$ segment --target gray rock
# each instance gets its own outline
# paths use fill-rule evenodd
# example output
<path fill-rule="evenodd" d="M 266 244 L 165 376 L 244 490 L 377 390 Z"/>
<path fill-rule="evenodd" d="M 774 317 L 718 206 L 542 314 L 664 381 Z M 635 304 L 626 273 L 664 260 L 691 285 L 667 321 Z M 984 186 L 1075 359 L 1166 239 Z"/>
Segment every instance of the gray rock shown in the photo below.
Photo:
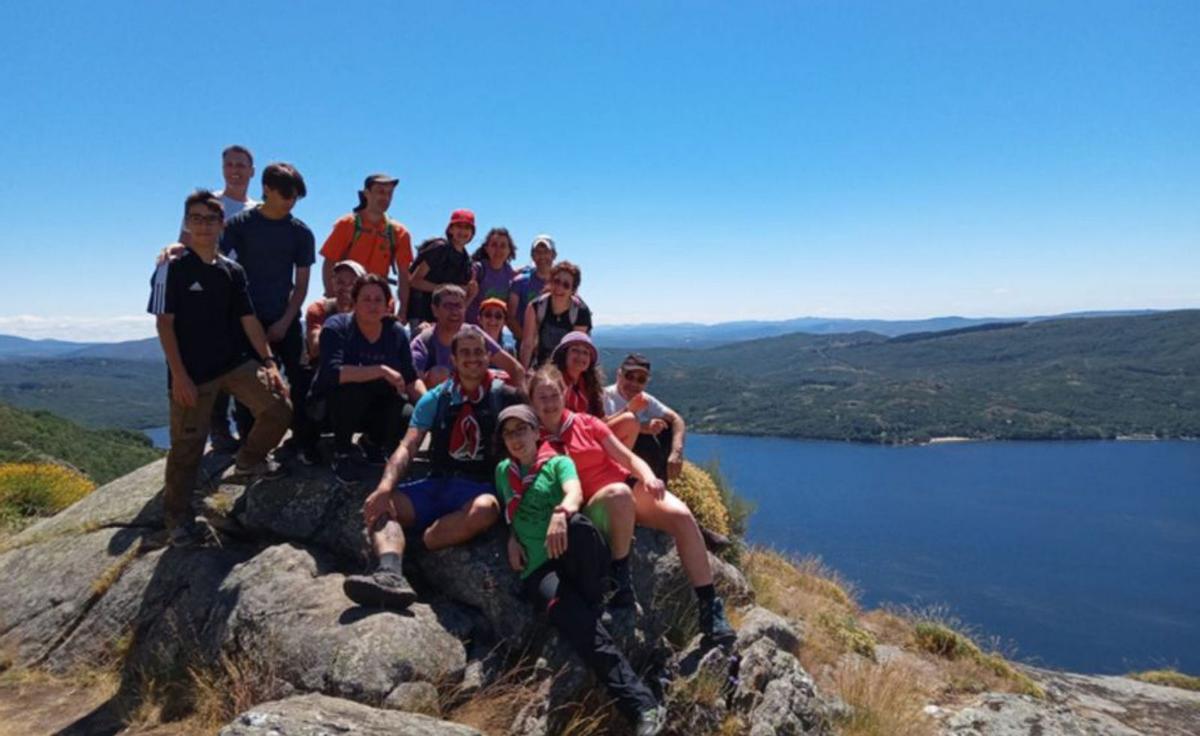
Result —
<path fill-rule="evenodd" d="M 1024 668 L 1047 692 L 1045 701 L 1012 694 L 988 693 L 975 698 L 964 707 L 942 708 L 942 734 L 961 736 L 1002 736 L 1036 734 L 1053 734 L 1093 736 L 1132 736 L 1139 735 L 1192 736 L 1200 732 L 1200 693 L 1149 684 L 1123 677 L 1082 675 L 1031 668 Z"/>
<path fill-rule="evenodd" d="M 779 648 L 769 639 L 764 637 L 757 640 L 739 652 L 741 658 L 738 684 L 732 698 L 736 710 L 744 714 L 754 736 L 777 734 L 781 736 L 793 736 L 801 734 L 824 734 L 829 732 L 829 719 L 828 708 L 818 696 L 812 679 L 793 655 Z"/>
<path fill-rule="evenodd" d="M 786 619 L 763 607 L 753 606 L 742 618 L 737 634 L 736 648 L 740 651 L 747 649 L 753 643 L 765 637 L 787 652 L 794 654 L 798 652 L 802 642 L 801 636 L 796 626 Z"/>
<path fill-rule="evenodd" d="M 432 684 L 425 682 L 406 682 L 397 686 L 383 701 L 383 708 L 423 714 L 435 717 L 440 716 L 440 709 L 437 690 Z"/>
<path fill-rule="evenodd" d="M 393 736 L 399 734 L 407 736 L 480 736 L 479 732 L 471 728 L 418 714 L 376 709 L 349 701 L 316 694 L 309 694 L 261 704 L 243 713 L 219 732 L 220 736 L 329 736 L 333 734 L 352 733 L 361 736 Z"/>

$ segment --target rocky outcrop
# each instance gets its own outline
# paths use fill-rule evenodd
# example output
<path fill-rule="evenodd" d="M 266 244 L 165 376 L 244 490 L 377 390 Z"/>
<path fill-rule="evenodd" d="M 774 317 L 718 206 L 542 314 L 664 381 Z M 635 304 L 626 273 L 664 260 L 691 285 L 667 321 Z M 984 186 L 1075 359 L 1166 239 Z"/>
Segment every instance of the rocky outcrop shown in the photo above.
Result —
<path fill-rule="evenodd" d="M 236 673 L 269 681 L 275 694 L 308 693 L 250 711 L 228 727 L 227 733 L 258 733 L 260 727 L 288 734 L 323 728 L 324 719 L 357 721 L 365 734 L 400 711 L 436 714 L 448 703 L 488 687 L 518 657 L 533 657 L 532 687 L 546 690 L 543 703 L 522 715 L 525 733 L 553 733 L 555 709 L 582 700 L 594 686 L 590 674 L 519 595 L 519 580 L 505 562 L 505 532 L 498 528 L 461 547 L 435 552 L 413 548 L 406 563 L 423 597 L 405 613 L 360 609 L 342 595 L 343 576 L 363 569 L 365 542 L 361 529 L 361 506 L 371 482 L 347 490 L 323 468 L 297 468 L 292 478 L 246 486 L 225 480 L 228 458 L 207 456 L 196 506 L 220 532 L 221 545 L 187 550 L 163 548 L 161 499 L 163 462 L 157 462 L 104 486 L 79 503 L 13 538 L 0 556 L 0 645 L 21 664 L 65 672 L 82 665 L 120 663 L 127 687 L 147 678 L 166 680 Z M 659 684 L 673 676 L 678 661 L 668 640 L 687 641 L 695 632 L 694 596 L 669 537 L 639 528 L 634 549 L 634 579 L 643 614 L 614 621 L 611 628 L 633 661 Z M 748 644 L 794 647 L 795 632 L 763 611 L 751 612 Z M 738 569 L 712 557 L 717 586 L 731 606 L 749 604 L 753 595 Z M 760 709 L 767 696 L 764 684 L 747 702 Z M 783 707 L 807 708 L 800 700 L 770 696 Z"/>
<path fill-rule="evenodd" d="M 962 706 L 949 710 L 934 707 L 929 710 L 941 721 L 941 733 L 947 736 L 1048 736 L 1055 734 L 1066 736 L 1193 736 L 1200 732 L 1200 693 L 1145 683 L 1123 677 L 1081 675 L 1025 667 L 1026 672 L 1046 690 L 1046 700 L 1038 700 L 1022 695 L 987 693 Z"/>
<path fill-rule="evenodd" d="M 375 709 L 349 701 L 316 694 L 309 694 L 261 704 L 241 714 L 231 723 L 219 732 L 219 736 L 326 736 L 333 734 L 353 733 L 359 736 L 394 736 L 401 733 L 407 736 L 482 736 L 475 729 L 417 714 Z"/>

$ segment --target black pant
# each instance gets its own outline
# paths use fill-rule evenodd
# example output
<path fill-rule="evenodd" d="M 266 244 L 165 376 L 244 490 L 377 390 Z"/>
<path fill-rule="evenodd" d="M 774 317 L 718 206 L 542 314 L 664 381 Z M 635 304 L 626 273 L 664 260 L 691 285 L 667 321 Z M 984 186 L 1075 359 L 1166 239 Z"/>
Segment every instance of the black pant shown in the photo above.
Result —
<path fill-rule="evenodd" d="M 656 476 L 665 482 L 667 479 L 668 465 L 673 439 L 673 428 L 669 425 L 657 435 L 639 433 L 632 449 L 634 453 L 648 464 Z"/>
<path fill-rule="evenodd" d="M 541 566 L 524 581 L 525 595 L 535 601 L 536 608 L 546 611 L 550 621 L 603 683 L 624 714 L 634 721 L 641 712 L 658 705 L 654 695 L 634 671 L 600 620 L 601 603 L 610 566 L 610 553 L 606 540 L 586 516 L 574 513 L 568 524 L 568 548 L 564 555 Z"/>
<path fill-rule="evenodd" d="M 271 351 L 287 379 L 290 394 L 295 402 L 294 388 L 298 382 L 303 382 L 301 358 L 304 351 L 304 341 L 299 317 L 291 323 L 282 340 L 270 343 Z M 254 421 L 250 410 L 239 402 L 234 401 L 234 416 L 239 435 L 244 438 L 248 435 Z M 296 435 L 298 416 L 303 415 L 302 407 L 294 407 L 291 428 Z M 214 416 L 220 410 L 214 407 Z M 264 324 L 264 330 L 270 325 Z"/>
<path fill-rule="evenodd" d="M 341 384 L 331 389 L 327 395 L 328 412 L 335 436 L 335 451 L 341 453 L 350 452 L 353 433 L 362 431 L 387 454 L 393 452 L 407 427 L 408 420 L 405 414 L 406 398 L 398 393 L 392 385 L 381 379 L 369 382 Z"/>

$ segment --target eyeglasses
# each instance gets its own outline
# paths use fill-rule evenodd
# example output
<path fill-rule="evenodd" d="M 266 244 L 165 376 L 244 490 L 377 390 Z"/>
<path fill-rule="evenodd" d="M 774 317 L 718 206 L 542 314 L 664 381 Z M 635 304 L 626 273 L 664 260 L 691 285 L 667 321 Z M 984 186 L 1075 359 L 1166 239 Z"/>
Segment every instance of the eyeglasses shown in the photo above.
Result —
<path fill-rule="evenodd" d="M 649 379 L 649 374 L 639 371 L 635 372 L 624 372 L 624 378 L 629 381 L 641 385 L 645 385 Z"/>
<path fill-rule="evenodd" d="M 218 224 L 222 222 L 222 218 L 220 215 L 212 214 L 208 215 L 194 214 L 188 214 L 186 217 L 186 221 L 190 224 Z"/>
<path fill-rule="evenodd" d="M 504 319 L 506 315 L 502 312 L 493 310 L 489 310 L 480 313 L 480 317 L 483 319 Z"/>
<path fill-rule="evenodd" d="M 552 283 L 557 286 L 560 286 L 569 289 L 573 288 L 574 286 L 573 280 L 569 279 L 553 279 Z"/>

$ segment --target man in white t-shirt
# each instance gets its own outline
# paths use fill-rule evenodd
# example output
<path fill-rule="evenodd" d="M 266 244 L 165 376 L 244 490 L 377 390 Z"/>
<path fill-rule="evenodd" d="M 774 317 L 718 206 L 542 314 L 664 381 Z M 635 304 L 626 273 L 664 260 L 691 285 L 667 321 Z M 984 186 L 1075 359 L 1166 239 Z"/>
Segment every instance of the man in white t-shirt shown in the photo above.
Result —
<path fill-rule="evenodd" d="M 620 440 L 648 463 L 657 476 L 665 480 L 677 478 L 682 468 L 684 443 L 686 428 L 681 416 L 644 390 L 650 378 L 650 361 L 642 354 L 632 353 L 625 358 L 618 371 L 616 384 L 606 387 L 603 393 L 605 420 Z"/>
<path fill-rule="evenodd" d="M 225 184 L 224 189 L 214 192 L 221 200 L 224 210 L 224 219 L 227 223 L 231 218 L 245 209 L 261 204 L 248 195 L 248 186 L 254 175 L 253 155 L 248 148 L 237 144 L 229 146 L 222 151 L 222 172 Z M 186 228 L 181 228 L 179 242 L 188 245 L 188 236 Z"/>

